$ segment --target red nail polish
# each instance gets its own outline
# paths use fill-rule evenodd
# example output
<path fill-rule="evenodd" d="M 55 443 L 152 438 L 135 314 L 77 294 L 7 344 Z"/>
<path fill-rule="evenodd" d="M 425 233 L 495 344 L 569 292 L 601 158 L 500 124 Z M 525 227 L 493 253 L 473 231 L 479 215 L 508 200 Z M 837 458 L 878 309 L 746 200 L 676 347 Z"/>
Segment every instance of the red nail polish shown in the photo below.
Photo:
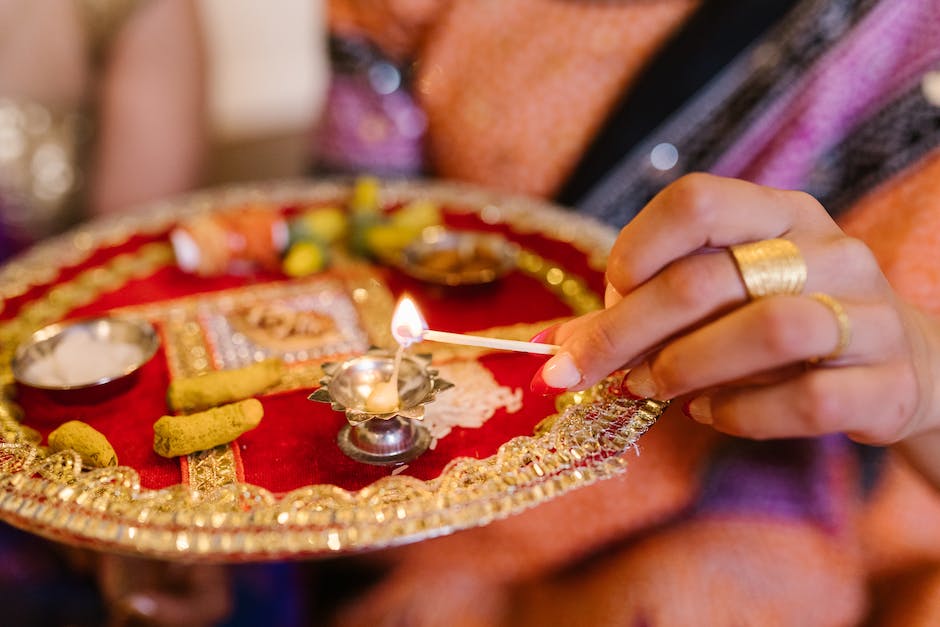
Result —
<path fill-rule="evenodd" d="M 542 371 L 540 368 L 533 377 L 530 383 L 530 390 L 534 393 L 545 396 L 557 395 L 566 391 L 562 388 L 556 388 L 548 385 L 544 380 L 542 376 Z"/>
<path fill-rule="evenodd" d="M 644 397 L 634 394 L 628 387 L 627 382 L 627 378 L 625 375 L 620 386 L 620 394 L 630 400 L 644 400 Z"/>
<path fill-rule="evenodd" d="M 559 324 L 554 324 L 534 335 L 529 341 L 537 343 L 546 343 L 546 341 L 549 337 L 558 328 Z"/>

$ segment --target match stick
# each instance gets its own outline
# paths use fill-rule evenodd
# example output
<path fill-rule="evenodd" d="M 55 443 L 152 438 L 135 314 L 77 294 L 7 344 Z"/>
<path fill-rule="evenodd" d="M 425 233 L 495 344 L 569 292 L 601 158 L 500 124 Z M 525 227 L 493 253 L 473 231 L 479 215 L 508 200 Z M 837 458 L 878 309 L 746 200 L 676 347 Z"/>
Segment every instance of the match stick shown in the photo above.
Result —
<path fill-rule="evenodd" d="M 556 345 L 495 338 L 430 330 L 424 330 L 421 336 L 421 340 L 502 350 L 520 352 L 549 355 L 556 354 L 560 347 Z"/>

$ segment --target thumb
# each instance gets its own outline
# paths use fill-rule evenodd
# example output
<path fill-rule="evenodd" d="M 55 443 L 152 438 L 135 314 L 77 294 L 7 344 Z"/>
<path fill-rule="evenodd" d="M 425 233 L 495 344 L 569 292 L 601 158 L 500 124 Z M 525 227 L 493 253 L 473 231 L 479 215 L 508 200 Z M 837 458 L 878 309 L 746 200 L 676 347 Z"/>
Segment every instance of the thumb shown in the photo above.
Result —
<path fill-rule="evenodd" d="M 559 352 L 545 363 L 532 379 L 531 388 L 533 392 L 547 395 L 567 390 L 588 388 L 619 368 L 636 356 L 636 338 L 631 338 L 627 330 L 629 325 L 624 308 L 619 303 L 608 309 L 592 313 L 590 320 L 577 321 L 562 326 L 553 336 L 560 342 Z"/>

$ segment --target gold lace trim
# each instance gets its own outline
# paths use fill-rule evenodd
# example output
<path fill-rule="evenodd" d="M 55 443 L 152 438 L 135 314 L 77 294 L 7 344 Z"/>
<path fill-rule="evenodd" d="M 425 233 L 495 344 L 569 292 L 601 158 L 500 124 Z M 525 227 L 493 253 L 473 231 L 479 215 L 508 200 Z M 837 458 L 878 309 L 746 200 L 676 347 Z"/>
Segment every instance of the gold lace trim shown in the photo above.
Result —
<path fill-rule="evenodd" d="M 152 320 L 159 320 L 164 333 L 166 355 L 171 378 L 198 376 L 212 370 L 210 351 L 205 334 L 196 320 L 197 310 L 205 300 L 205 296 L 191 296 L 170 301 L 119 308 L 115 312 L 132 314 Z M 360 263 L 346 262 L 343 266 L 339 277 L 351 297 L 362 325 L 372 345 L 391 346 L 392 340 L 388 326 L 394 306 L 392 295 L 368 266 Z M 205 492 L 237 482 L 238 463 L 233 447 L 238 446 L 238 441 L 188 455 L 185 466 L 187 483 L 194 490 Z M 314 362 L 290 366 L 281 383 L 273 392 L 307 387 L 324 376 L 320 364 Z M 281 286 L 267 286 L 257 299 L 272 299 L 297 291 L 295 282 Z M 246 293 L 246 288 L 235 288 L 213 294 L 213 299 L 235 298 Z"/>
<path fill-rule="evenodd" d="M 11 523 L 51 537 L 85 545 L 159 556 L 225 561 L 307 555 L 376 548 L 441 535 L 508 516 L 574 489 L 623 471 L 627 463 L 624 455 L 661 413 L 666 404 L 650 401 L 634 402 L 618 396 L 619 381 L 612 378 L 589 391 L 560 397 L 558 415 L 543 421 L 534 437 L 517 437 L 503 444 L 495 455 L 484 459 L 454 458 L 436 479 L 423 481 L 404 475 L 390 476 L 354 493 L 331 485 L 307 486 L 278 498 L 262 488 L 238 482 L 202 491 L 179 485 L 160 490 L 141 489 L 138 474 L 126 466 L 82 471 L 80 458 L 70 450 L 49 455 L 38 444 L 36 434 L 18 423 L 18 410 L 5 391 L 0 408 L 0 515 Z M 272 201 L 341 202 L 349 193 L 345 183 L 286 183 L 260 187 L 226 188 L 154 205 L 140 214 L 95 223 L 39 246 L 0 269 L 0 294 L 5 299 L 54 282 L 62 268 L 82 262 L 96 249 L 122 243 L 133 234 L 161 233 L 182 216 L 264 198 Z M 594 264 L 612 244 L 614 235 L 604 227 L 540 202 L 522 198 L 504 198 L 472 188 L 442 184 L 394 183 L 384 189 L 385 203 L 427 198 L 461 210 L 480 212 L 484 219 L 567 241 L 591 256 Z M 129 278 L 148 275 L 173 258 L 165 244 L 150 244 L 131 255 L 122 255 L 52 288 L 22 308 L 16 318 L 0 325 L 0 378 L 10 382 L 9 361 L 17 341 L 36 328 L 59 319 L 70 310 L 122 285 Z"/>
<path fill-rule="evenodd" d="M 188 482 L 191 489 L 200 492 L 206 492 L 237 482 L 237 461 L 231 446 L 238 446 L 236 442 L 218 446 L 211 449 L 187 455 Z"/>

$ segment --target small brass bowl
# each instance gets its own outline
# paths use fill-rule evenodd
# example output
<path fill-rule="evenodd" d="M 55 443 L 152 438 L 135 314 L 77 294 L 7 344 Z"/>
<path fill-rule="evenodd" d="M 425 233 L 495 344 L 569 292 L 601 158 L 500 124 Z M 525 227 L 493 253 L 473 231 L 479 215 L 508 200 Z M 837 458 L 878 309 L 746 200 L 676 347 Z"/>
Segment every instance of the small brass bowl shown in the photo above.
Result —
<path fill-rule="evenodd" d="M 92 390 L 110 390 L 125 382 L 153 357 L 160 344 L 159 336 L 153 326 L 145 320 L 106 316 L 52 324 L 35 332 L 17 347 L 11 365 L 12 373 L 18 384 L 47 391 L 69 394 Z M 127 363 L 120 364 L 111 372 L 96 372 L 90 368 L 88 380 L 72 379 L 65 383 L 43 379 L 41 370 L 35 365 L 44 359 L 50 359 L 60 343 L 73 333 L 85 333 L 92 341 L 120 343 L 138 348 L 138 353 L 129 356 Z"/>
<path fill-rule="evenodd" d="M 517 246 L 498 234 L 472 231 L 453 231 L 438 227 L 432 227 L 424 230 L 420 236 L 403 249 L 397 264 L 403 272 L 423 281 L 448 286 L 481 285 L 494 282 L 505 275 L 515 267 L 518 250 Z"/>

